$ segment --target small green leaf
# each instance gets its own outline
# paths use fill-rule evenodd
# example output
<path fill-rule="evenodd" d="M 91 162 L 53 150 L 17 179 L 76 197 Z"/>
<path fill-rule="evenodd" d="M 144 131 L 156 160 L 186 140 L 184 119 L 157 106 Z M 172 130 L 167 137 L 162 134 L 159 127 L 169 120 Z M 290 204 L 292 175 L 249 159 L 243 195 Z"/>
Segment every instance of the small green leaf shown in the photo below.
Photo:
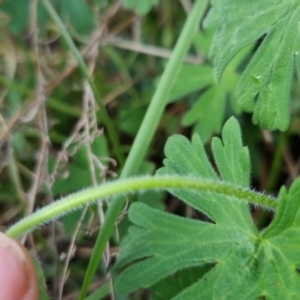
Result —
<path fill-rule="evenodd" d="M 209 53 L 209 51 L 212 41 L 215 31 L 214 29 L 210 30 L 207 30 L 201 31 L 195 36 L 194 41 L 194 45 L 196 46 L 197 50 L 204 54 L 205 57 L 207 57 Z"/>
<path fill-rule="evenodd" d="M 62 224 L 64 229 L 65 233 L 70 235 L 71 236 L 76 231 L 78 224 L 79 220 L 80 220 L 84 210 L 84 208 L 75 211 L 65 215 L 61 221 Z M 91 220 L 94 214 L 91 207 L 89 207 L 89 208 L 86 212 L 83 218 L 84 219 L 80 221 L 83 226 L 87 226 Z M 81 232 L 77 235 L 81 236 Z M 78 240 L 80 239 L 77 236 Z"/>
<path fill-rule="evenodd" d="M 212 144 L 212 148 L 215 159 L 219 170 L 223 179 L 224 180 L 247 188 L 250 183 L 250 165 L 249 152 L 247 147 L 243 147 L 242 142 L 240 128 L 238 123 L 236 119 L 232 118 L 226 123 L 223 129 L 222 134 L 223 142 L 218 138 L 214 137 Z"/>
<path fill-rule="evenodd" d="M 80 146 L 76 143 L 69 145 L 68 152 L 73 154 L 72 158 L 69 163 L 65 166 L 63 165 L 58 168 L 55 181 L 53 185 L 52 190 L 53 195 L 57 196 L 62 194 L 74 192 L 87 187 L 93 185 L 89 162 L 88 157 L 87 148 L 85 144 Z M 91 145 L 91 149 L 93 154 L 95 158 L 99 159 L 104 166 L 106 166 L 108 162 L 104 160 L 102 163 L 101 157 L 108 157 L 108 147 L 106 138 L 102 134 L 94 139 Z M 52 158 L 49 162 L 49 167 L 51 174 L 53 171 L 53 166 L 57 163 Z M 102 175 L 101 171 L 97 168 L 96 172 L 96 176 L 99 182 L 102 180 Z"/>
<path fill-rule="evenodd" d="M 74 29 L 80 34 L 86 35 L 87 34 L 91 33 L 95 26 L 95 17 L 92 12 L 90 8 L 85 0 L 75 0 L 77 1 L 69 0 L 63 0 L 61 6 L 61 13 L 64 18 L 68 20 Z"/>
<path fill-rule="evenodd" d="M 219 133 L 222 127 L 223 119 L 224 118 L 226 101 L 225 97 L 226 95 L 219 86 L 213 86 L 200 96 L 200 97 L 186 114 L 185 114 L 182 122 L 184 126 L 189 126 L 195 124 L 194 131 L 198 133 L 205 144 L 207 142 L 213 133 Z"/>
<path fill-rule="evenodd" d="M 235 92 L 240 76 L 238 69 L 248 55 L 252 47 L 247 47 L 234 58 L 225 69 L 224 74 L 220 82 L 216 82 L 213 75 L 213 69 L 211 65 L 207 64 L 199 66 L 193 65 L 182 65 L 177 81 L 171 93 L 170 101 L 179 100 L 190 93 L 203 90 L 197 100 L 192 102 L 191 108 L 185 114 L 182 122 L 184 126 L 189 126 L 193 125 L 193 133 L 196 132 L 200 134 L 203 143 L 207 143 L 213 134 L 220 133 L 226 114 L 228 103 L 227 99 L 230 99 L 231 109 L 238 114 L 241 112 L 241 108 L 237 103 Z M 201 51 L 206 45 L 212 38 L 212 31 L 203 31 L 197 35 L 195 42 Z M 243 107 L 244 110 L 251 111 L 251 103 Z"/>
<path fill-rule="evenodd" d="M 298 27 L 300 11 L 299 1 L 293 0 L 283 1 L 277 0 L 259 1 L 213 0 L 212 8 L 205 22 L 205 27 L 215 27 L 219 29 L 216 34 L 211 49 L 211 55 L 214 60 L 216 77 L 220 78 L 226 66 L 240 50 L 261 39 L 258 48 L 243 75 L 237 88 L 237 96 L 240 105 L 244 108 L 255 100 L 256 102 L 254 109 L 253 122 L 264 128 L 271 130 L 277 129 L 286 130 L 290 119 L 289 113 L 290 91 L 292 77 L 293 73 L 294 57 L 300 50 Z"/>
<path fill-rule="evenodd" d="M 63 194 L 74 192 L 92 185 L 90 172 L 88 168 L 79 166 L 75 163 L 70 163 L 67 168 L 63 170 L 62 174 L 58 174 L 58 175 L 54 183 L 52 190 L 53 190 L 53 194 L 57 196 Z"/>
<path fill-rule="evenodd" d="M 95 16 L 91 9 L 85 0 L 75 0 L 77 1 L 69 0 L 57 1 L 51 0 L 51 1 L 55 7 L 60 8 L 62 16 L 64 17 L 79 34 L 88 34 L 94 29 L 95 25 Z M 30 1 L 16 0 L 7 0 L 0 4 L 0 9 L 4 11 L 8 15 L 10 19 L 9 28 L 13 34 L 18 35 L 22 34 L 22 32 L 26 30 L 29 25 L 30 13 Z M 37 18 L 38 16 L 39 29 L 41 30 L 45 29 L 49 17 L 44 7 L 39 1 L 38 5 L 38 9 Z"/>
<path fill-rule="evenodd" d="M 194 65 L 183 64 L 180 69 L 177 81 L 170 93 L 169 102 L 173 102 L 189 94 L 214 84 L 215 81 L 213 75 L 213 70 L 211 66 L 207 65 L 200 66 Z"/>
<path fill-rule="evenodd" d="M 4 12 L 7 13 L 10 19 L 9 25 L 8 25 L 11 32 L 16 35 L 22 33 L 22 31 L 26 29 L 29 22 L 30 3 L 29 1 L 17 0 L 5 0 L 7 1 L 3 1 L 0 5 L 0 9 Z"/>
<path fill-rule="evenodd" d="M 129 9 L 133 9 L 137 11 L 138 13 L 143 15 L 148 13 L 151 10 L 152 6 L 157 5 L 159 1 L 160 0 L 124 0 L 123 3 L 124 8 Z"/>
<path fill-rule="evenodd" d="M 87 300 L 100 300 L 108 297 L 111 291 L 110 283 L 107 283 L 103 285 L 91 294 L 86 298 L 84 299 Z"/>
<path fill-rule="evenodd" d="M 121 119 L 120 125 L 118 126 L 122 132 L 126 133 L 130 136 L 135 137 L 137 134 L 139 128 L 145 115 L 146 109 L 145 107 L 138 107 L 140 108 L 133 109 L 128 113 L 124 114 Z"/>

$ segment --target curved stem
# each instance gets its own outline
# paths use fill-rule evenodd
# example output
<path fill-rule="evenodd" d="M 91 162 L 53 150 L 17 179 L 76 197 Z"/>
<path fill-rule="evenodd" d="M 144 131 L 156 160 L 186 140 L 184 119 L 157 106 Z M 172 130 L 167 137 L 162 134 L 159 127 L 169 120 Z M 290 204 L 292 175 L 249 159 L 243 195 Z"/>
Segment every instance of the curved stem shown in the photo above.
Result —
<path fill-rule="evenodd" d="M 181 64 L 199 27 L 199 24 L 207 6 L 208 0 L 196 0 L 194 5 L 184 25 L 173 51 L 160 80 L 146 113 L 133 144 L 130 152 L 120 176 L 121 178 L 125 178 L 134 175 L 140 166 L 146 154 L 155 132 L 157 128 L 166 105 L 170 92 L 173 87 L 178 75 Z M 79 297 L 80 300 L 84 299 L 89 286 L 97 269 L 101 257 L 112 233 L 117 219 L 125 203 L 124 199 L 112 199 L 112 200 L 105 215 L 105 219 L 100 231 L 99 231 L 87 269 L 86 274 L 81 289 Z"/>
<path fill-rule="evenodd" d="M 47 206 L 24 218 L 7 230 L 8 235 L 15 238 L 19 238 L 23 235 L 48 222 L 51 220 L 56 219 L 70 212 L 80 208 L 84 205 L 100 199 L 103 199 L 108 197 L 117 196 L 140 191 L 158 189 L 192 189 L 209 193 L 215 193 L 242 201 L 265 207 L 274 210 L 277 206 L 277 201 L 272 197 L 226 183 L 222 182 L 196 178 L 175 176 L 157 176 L 149 177 L 143 177 L 120 180 L 108 183 L 92 188 L 87 189 L 73 194 L 54 202 Z"/>

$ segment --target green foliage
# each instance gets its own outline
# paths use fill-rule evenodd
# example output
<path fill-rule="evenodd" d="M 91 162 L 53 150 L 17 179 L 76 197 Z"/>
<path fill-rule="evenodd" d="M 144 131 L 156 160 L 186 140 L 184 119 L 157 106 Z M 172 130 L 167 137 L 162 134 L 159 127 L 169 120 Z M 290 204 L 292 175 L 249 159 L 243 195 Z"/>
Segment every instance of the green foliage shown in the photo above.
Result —
<path fill-rule="evenodd" d="M 247 47 L 236 56 L 227 66 L 224 72 L 224 75 L 219 82 L 215 82 L 213 68 L 209 61 L 202 65 L 190 65 L 186 64 L 182 65 L 178 79 L 172 91 L 170 98 L 170 102 L 177 100 L 197 91 L 201 91 L 200 96 L 194 101 L 192 101 L 190 109 L 183 115 L 182 123 L 185 127 L 193 125 L 193 132 L 198 132 L 203 143 L 207 142 L 213 134 L 220 133 L 224 120 L 229 111 L 237 114 L 241 114 L 241 109 L 237 102 L 237 98 L 235 94 L 236 89 L 240 76 L 239 68 L 249 55 L 251 48 Z M 194 43 L 198 51 L 208 56 L 208 49 L 212 39 L 214 31 L 208 30 L 202 32 L 197 35 Z M 246 109 L 251 111 L 251 106 Z M 213 118 L 209 117 L 213 114 Z M 230 102 L 230 109 L 228 106 Z"/>
<path fill-rule="evenodd" d="M 299 1 L 293 0 L 285 1 L 277 0 L 259 1 L 213 0 L 211 9 L 204 26 L 218 28 L 211 49 L 211 55 L 214 60 L 216 78 L 220 78 L 227 64 L 242 49 L 258 41 L 258 48 L 240 80 L 237 90 L 237 96 L 241 107 L 248 107 L 249 103 L 255 103 L 253 118 L 253 122 L 264 128 L 271 130 L 277 129 L 286 130 L 289 124 L 289 105 L 291 82 L 295 63 L 299 74 L 299 35 L 298 30 L 300 6 Z"/>
<path fill-rule="evenodd" d="M 11 19 L 10 20 L 9 27 L 12 33 L 16 34 L 20 33 L 23 29 L 27 27 L 29 20 L 29 11 L 30 7 L 29 5 L 30 1 L 14 0 L 6 0 L 0 4 L 0 7 L 3 12 L 7 13 Z"/>
<path fill-rule="evenodd" d="M 39 261 L 34 255 L 31 255 L 37 275 L 38 280 L 39 296 L 39 300 L 50 300 L 49 295 L 47 294 L 45 281 L 44 274 Z"/>
<path fill-rule="evenodd" d="M 74 1 L 70 0 L 52 0 L 51 2 L 55 5 L 60 14 L 67 22 L 74 32 L 84 35 L 89 34 L 95 28 L 96 16 L 92 9 L 92 5 L 89 6 L 85 0 L 78 0 Z M 14 0 L 5 0 L 0 6 L 1 10 L 7 14 L 10 18 L 9 27 L 12 33 L 16 35 L 22 33 L 29 26 L 30 18 L 30 9 L 31 3 L 30 1 Z M 45 29 L 45 27 L 49 18 L 43 6 L 39 0 L 38 9 L 38 19 L 41 30 Z M 99 2 L 95 0 L 90 2 L 95 8 Z"/>
<path fill-rule="evenodd" d="M 197 0 L 194 5 L 193 8 L 186 21 L 166 67 L 161 78 L 160 83 L 152 98 L 146 114 L 140 127 L 138 132 L 120 175 L 120 178 L 124 178 L 136 172 L 143 160 L 157 128 L 166 105 L 169 94 L 176 80 L 179 68 L 182 61 L 188 50 L 190 45 L 207 5 L 207 1 Z M 86 275 L 79 298 L 83 299 L 94 274 L 99 261 L 99 258 L 104 251 L 107 242 L 112 233 L 117 219 L 124 205 L 124 201 L 114 198 L 111 202 L 106 214 L 107 216 L 99 233 L 97 239 L 89 264 Z"/>
<path fill-rule="evenodd" d="M 76 151 L 76 153 L 72 156 L 72 160 L 66 165 L 68 166 L 63 166 L 59 173 L 56 179 L 52 188 L 52 191 L 55 196 L 72 192 L 83 188 L 87 186 L 92 186 L 93 184 L 89 169 L 88 153 L 87 149 L 85 145 L 72 144 L 68 150 L 71 152 Z M 97 137 L 96 137 L 91 145 L 91 150 L 93 155 L 98 158 L 108 156 L 107 141 L 105 137 L 102 135 Z M 51 159 L 50 164 L 50 172 L 53 173 L 54 172 L 53 167 L 57 162 L 57 160 L 53 161 Z M 97 172 L 96 177 L 98 181 L 101 181 L 101 172 Z"/>
<path fill-rule="evenodd" d="M 181 5 L 173 5 L 173 0 L 124 0 L 119 7 L 114 1 L 92 0 L 42 0 L 36 1 L 0 0 L 1 46 L 0 105 L 2 109 L 0 131 L 0 174 L 0 193 L 1 219 L 4 227 L 22 218 L 6 232 L 17 238 L 52 220 L 60 219 L 61 227 L 56 222 L 48 229 L 34 232 L 28 245 L 35 245 L 43 270 L 37 264 L 41 299 L 48 299 L 47 288 L 54 298 L 65 262 L 58 259 L 58 254 L 65 252 L 68 244 L 77 248 L 76 258 L 69 263 L 70 275 L 64 282 L 63 298 L 77 291 L 80 299 L 103 299 L 113 292 L 116 299 L 145 299 L 144 290 L 132 295 L 125 294 L 142 288 L 150 288 L 151 300 L 188 299 L 299 299 L 299 201 L 300 179 L 296 180 L 289 191 L 281 189 L 278 203 L 273 197 L 250 190 L 250 168 L 255 175 L 253 184 L 277 192 L 279 179 L 288 182 L 297 176 L 299 117 L 299 85 L 292 85 L 294 68 L 300 74 L 298 22 L 300 9 L 299 0 L 239 0 L 213 0 L 204 26 L 198 24 L 209 1 L 196 0 L 182 32 L 178 31 L 187 15 Z M 86 298 L 95 274 L 102 281 L 105 271 L 111 267 L 105 264 L 103 254 L 110 238 L 111 250 L 122 240 L 121 251 L 116 268 L 112 271 L 113 285 L 106 281 Z M 113 40 L 126 39 L 124 44 L 137 45 L 133 37 L 140 32 L 141 50 L 155 44 L 166 54 L 164 47 L 172 48 L 179 37 L 167 65 L 161 58 L 121 48 Z M 203 148 L 214 134 L 220 134 L 225 119 L 237 114 L 244 129 L 243 135 L 251 149 L 252 167 L 247 148 L 243 147 L 239 125 L 232 117 L 223 128 L 222 139 L 213 137 L 211 150 Z M 283 134 L 263 132 L 251 124 L 244 112 L 253 112 L 253 121 L 264 128 L 285 130 L 288 126 L 290 112 L 293 117 L 291 130 Z M 171 136 L 165 146 L 166 159 L 157 176 L 139 176 L 153 173 L 162 160 L 162 148 L 168 136 L 178 132 L 189 136 L 190 130 L 181 126 L 192 127 L 192 141 L 181 135 Z M 188 58 L 197 54 L 203 58 L 203 63 L 195 65 L 181 63 L 188 52 Z M 23 219 L 30 195 L 34 195 L 34 212 Z M 87 98 L 86 81 L 90 83 L 97 103 Z M 104 205 L 105 220 L 102 224 L 101 200 L 112 198 L 108 206 Z M 88 35 L 96 31 L 103 34 L 99 44 Z M 117 267 L 122 271 L 116 283 L 117 291 L 112 291 Z M 142 22 L 136 22 L 132 13 L 123 8 L 132 10 L 142 17 Z M 101 186 L 86 188 L 93 185 L 95 177 L 98 182 L 109 181 Z M 154 91 L 154 79 L 163 71 L 161 79 Z M 96 137 L 96 133 L 105 123 L 103 135 Z M 276 217 L 270 211 L 260 211 L 260 207 L 276 210 Z M 124 202 L 131 207 L 124 218 Z M 115 174 L 120 174 L 120 180 L 109 182 Z M 82 218 L 82 213 L 88 203 L 93 203 Z M 41 90 L 46 101 L 37 101 Z M 291 109 L 289 103 L 291 87 L 293 100 Z M 93 49 L 99 49 L 99 56 L 95 58 Z M 86 143 L 91 143 L 91 153 L 87 151 Z M 208 153 L 212 153 L 215 162 L 210 161 Z M 73 62 L 70 52 L 76 58 L 77 66 Z M 166 198 L 166 188 L 173 196 Z M 134 174 L 140 177 L 125 179 Z M 65 156 L 60 160 L 61 149 Z M 86 119 L 86 128 L 81 127 Z"/>
<path fill-rule="evenodd" d="M 162 280 L 153 286 L 151 288 L 151 300 L 167 300 L 171 299 L 183 290 L 187 288 L 198 280 L 208 272 L 212 266 L 210 265 L 205 265 L 205 266 L 190 268 L 178 271 L 175 276 L 173 274 L 170 276 Z"/>
<path fill-rule="evenodd" d="M 68 20 L 74 27 L 74 29 L 78 32 L 82 34 L 87 34 L 91 32 L 95 27 L 95 17 L 87 3 L 87 1 L 81 0 L 74 1 L 70 0 L 63 0 L 61 6 L 61 12 L 62 16 Z"/>
<path fill-rule="evenodd" d="M 69 150 L 71 152 L 76 151 L 67 166 L 61 166 L 62 170 L 57 174 L 52 188 L 52 192 L 55 197 L 64 194 L 70 193 L 93 185 L 88 158 L 88 153 L 86 145 L 81 145 L 80 147 L 76 143 L 70 145 Z M 91 145 L 92 154 L 95 158 L 106 157 L 108 156 L 107 142 L 104 136 L 102 135 L 96 137 Z M 83 209 L 68 214 L 63 218 L 62 222 L 65 232 L 71 235 L 75 231 L 77 223 L 82 213 Z M 87 225 L 92 218 L 92 211 L 90 207 L 82 221 L 82 225 Z M 98 182 L 102 182 L 102 176 L 101 172 L 96 172 L 96 177 Z M 57 160 L 54 161 L 50 160 L 50 170 L 53 175 L 53 165 L 57 164 Z"/>
<path fill-rule="evenodd" d="M 134 224 L 122 246 L 117 266 L 119 269 L 130 265 L 122 272 L 117 281 L 117 289 L 125 293 L 141 288 L 150 287 L 166 277 L 175 274 L 176 279 L 178 271 L 209 265 L 213 265 L 204 276 L 200 269 L 191 285 L 179 291 L 177 285 L 172 287 L 179 293 L 171 299 L 256 299 L 263 297 L 270 299 L 293 299 L 299 294 L 300 278 L 297 269 L 299 265 L 300 220 L 298 211 L 297 200 L 299 196 L 300 179 L 292 185 L 289 194 L 284 187 L 281 191 L 278 212 L 270 227 L 260 234 L 253 224 L 247 204 L 236 202 L 234 198 L 183 189 L 179 191 L 169 190 L 172 194 L 191 206 L 197 211 L 204 213 L 211 221 L 192 220 L 155 210 L 140 203 L 131 205 L 129 217 Z M 165 148 L 167 158 L 164 163 L 165 167 L 159 170 L 159 174 L 174 174 L 196 176 L 200 179 L 206 178 L 220 180 L 244 187 L 249 187 L 250 163 L 248 151 L 242 144 L 240 129 L 237 121 L 232 118 L 225 124 L 222 133 L 222 140 L 215 137 L 211 146 L 221 179 L 210 163 L 198 135 L 194 135 L 191 143 L 183 136 L 174 136 L 169 139 Z"/>
<path fill-rule="evenodd" d="M 105 299 L 110 293 L 110 284 L 108 283 L 106 284 L 105 284 L 99 288 L 85 299 L 86 300 L 98 300 Z"/>
<path fill-rule="evenodd" d="M 129 9 L 133 9 L 140 14 L 146 14 L 151 10 L 152 6 L 157 5 L 159 1 L 160 0 L 124 0 L 123 3 L 124 8 Z"/>

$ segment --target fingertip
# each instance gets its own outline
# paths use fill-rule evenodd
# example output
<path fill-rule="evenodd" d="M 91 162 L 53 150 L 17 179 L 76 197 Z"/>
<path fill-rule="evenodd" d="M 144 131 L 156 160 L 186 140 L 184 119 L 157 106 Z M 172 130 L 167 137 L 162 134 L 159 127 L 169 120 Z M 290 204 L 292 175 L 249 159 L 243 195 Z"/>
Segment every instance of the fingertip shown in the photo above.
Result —
<path fill-rule="evenodd" d="M 30 255 L 24 246 L 17 241 L 0 232 L 0 299 L 19 300 L 38 300 L 38 283 L 34 265 Z"/>

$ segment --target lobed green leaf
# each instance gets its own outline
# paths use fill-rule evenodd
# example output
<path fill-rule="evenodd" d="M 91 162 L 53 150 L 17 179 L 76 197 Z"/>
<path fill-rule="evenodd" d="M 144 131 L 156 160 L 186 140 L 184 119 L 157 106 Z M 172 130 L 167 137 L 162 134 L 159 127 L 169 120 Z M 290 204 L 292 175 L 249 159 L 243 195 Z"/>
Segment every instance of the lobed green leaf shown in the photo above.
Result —
<path fill-rule="evenodd" d="M 254 104 L 253 122 L 264 128 L 271 130 L 277 129 L 284 130 L 288 128 L 290 118 L 289 111 L 290 91 L 294 60 L 298 69 L 297 56 L 300 49 L 298 27 L 300 11 L 299 0 L 289 0 L 285 1 L 277 0 L 259 1 L 213 0 L 211 10 L 205 22 L 205 26 L 218 28 L 211 49 L 211 55 L 214 60 L 216 77 L 220 78 L 226 66 L 234 57 L 240 51 L 247 46 L 259 41 L 258 48 L 240 80 L 237 89 L 238 101 L 242 108 L 248 108 Z"/>
<path fill-rule="evenodd" d="M 237 103 L 235 92 L 240 76 L 241 75 L 239 69 L 241 65 L 249 55 L 252 47 L 247 47 L 236 56 L 227 66 L 220 82 L 216 82 L 213 73 L 213 67 L 207 62 L 203 65 L 192 65 L 184 64 L 181 68 L 177 81 L 172 90 L 170 97 L 170 102 L 176 101 L 191 93 L 200 92 L 199 97 L 192 101 L 190 109 L 184 115 L 182 122 L 183 126 L 193 126 L 193 132 L 198 132 L 203 143 L 207 143 L 213 134 L 217 134 L 221 132 L 222 126 L 225 118 L 228 111 L 232 111 L 237 114 L 241 113 L 241 108 Z M 195 39 L 196 48 L 200 51 L 206 54 L 208 46 L 211 42 L 213 36 L 214 30 L 206 30 L 198 33 Z M 244 106 L 243 109 L 247 111 L 252 111 L 251 103 L 248 107 Z"/>
<path fill-rule="evenodd" d="M 116 267 L 124 269 L 118 278 L 116 284 L 117 289 L 125 294 L 140 288 L 148 288 L 154 286 L 155 299 L 208 299 L 296 299 L 300 291 L 300 276 L 298 271 L 300 260 L 300 211 L 299 207 L 300 189 L 300 178 L 293 185 L 288 193 L 284 187 L 281 191 L 278 211 L 273 222 L 264 232 L 258 232 L 251 219 L 248 204 L 237 202 L 231 197 L 192 191 L 185 189 L 168 191 L 195 209 L 207 215 L 209 222 L 184 218 L 157 210 L 140 203 L 133 204 L 129 211 L 129 217 L 133 224 L 121 246 L 121 250 Z M 237 121 L 232 117 L 225 125 L 222 132 L 222 140 L 214 138 L 212 148 L 219 175 L 214 169 L 207 156 L 198 134 L 193 136 L 192 142 L 179 135 L 169 138 L 165 148 L 166 158 L 164 162 L 165 167 L 159 170 L 158 174 L 174 174 L 225 181 L 243 187 L 249 186 L 250 162 L 248 150 L 242 145 L 241 132 Z M 182 273 L 187 274 L 191 268 L 191 277 L 182 283 Z M 167 286 L 165 295 L 161 287 Z M 180 285 L 172 288 L 171 283 Z"/>

